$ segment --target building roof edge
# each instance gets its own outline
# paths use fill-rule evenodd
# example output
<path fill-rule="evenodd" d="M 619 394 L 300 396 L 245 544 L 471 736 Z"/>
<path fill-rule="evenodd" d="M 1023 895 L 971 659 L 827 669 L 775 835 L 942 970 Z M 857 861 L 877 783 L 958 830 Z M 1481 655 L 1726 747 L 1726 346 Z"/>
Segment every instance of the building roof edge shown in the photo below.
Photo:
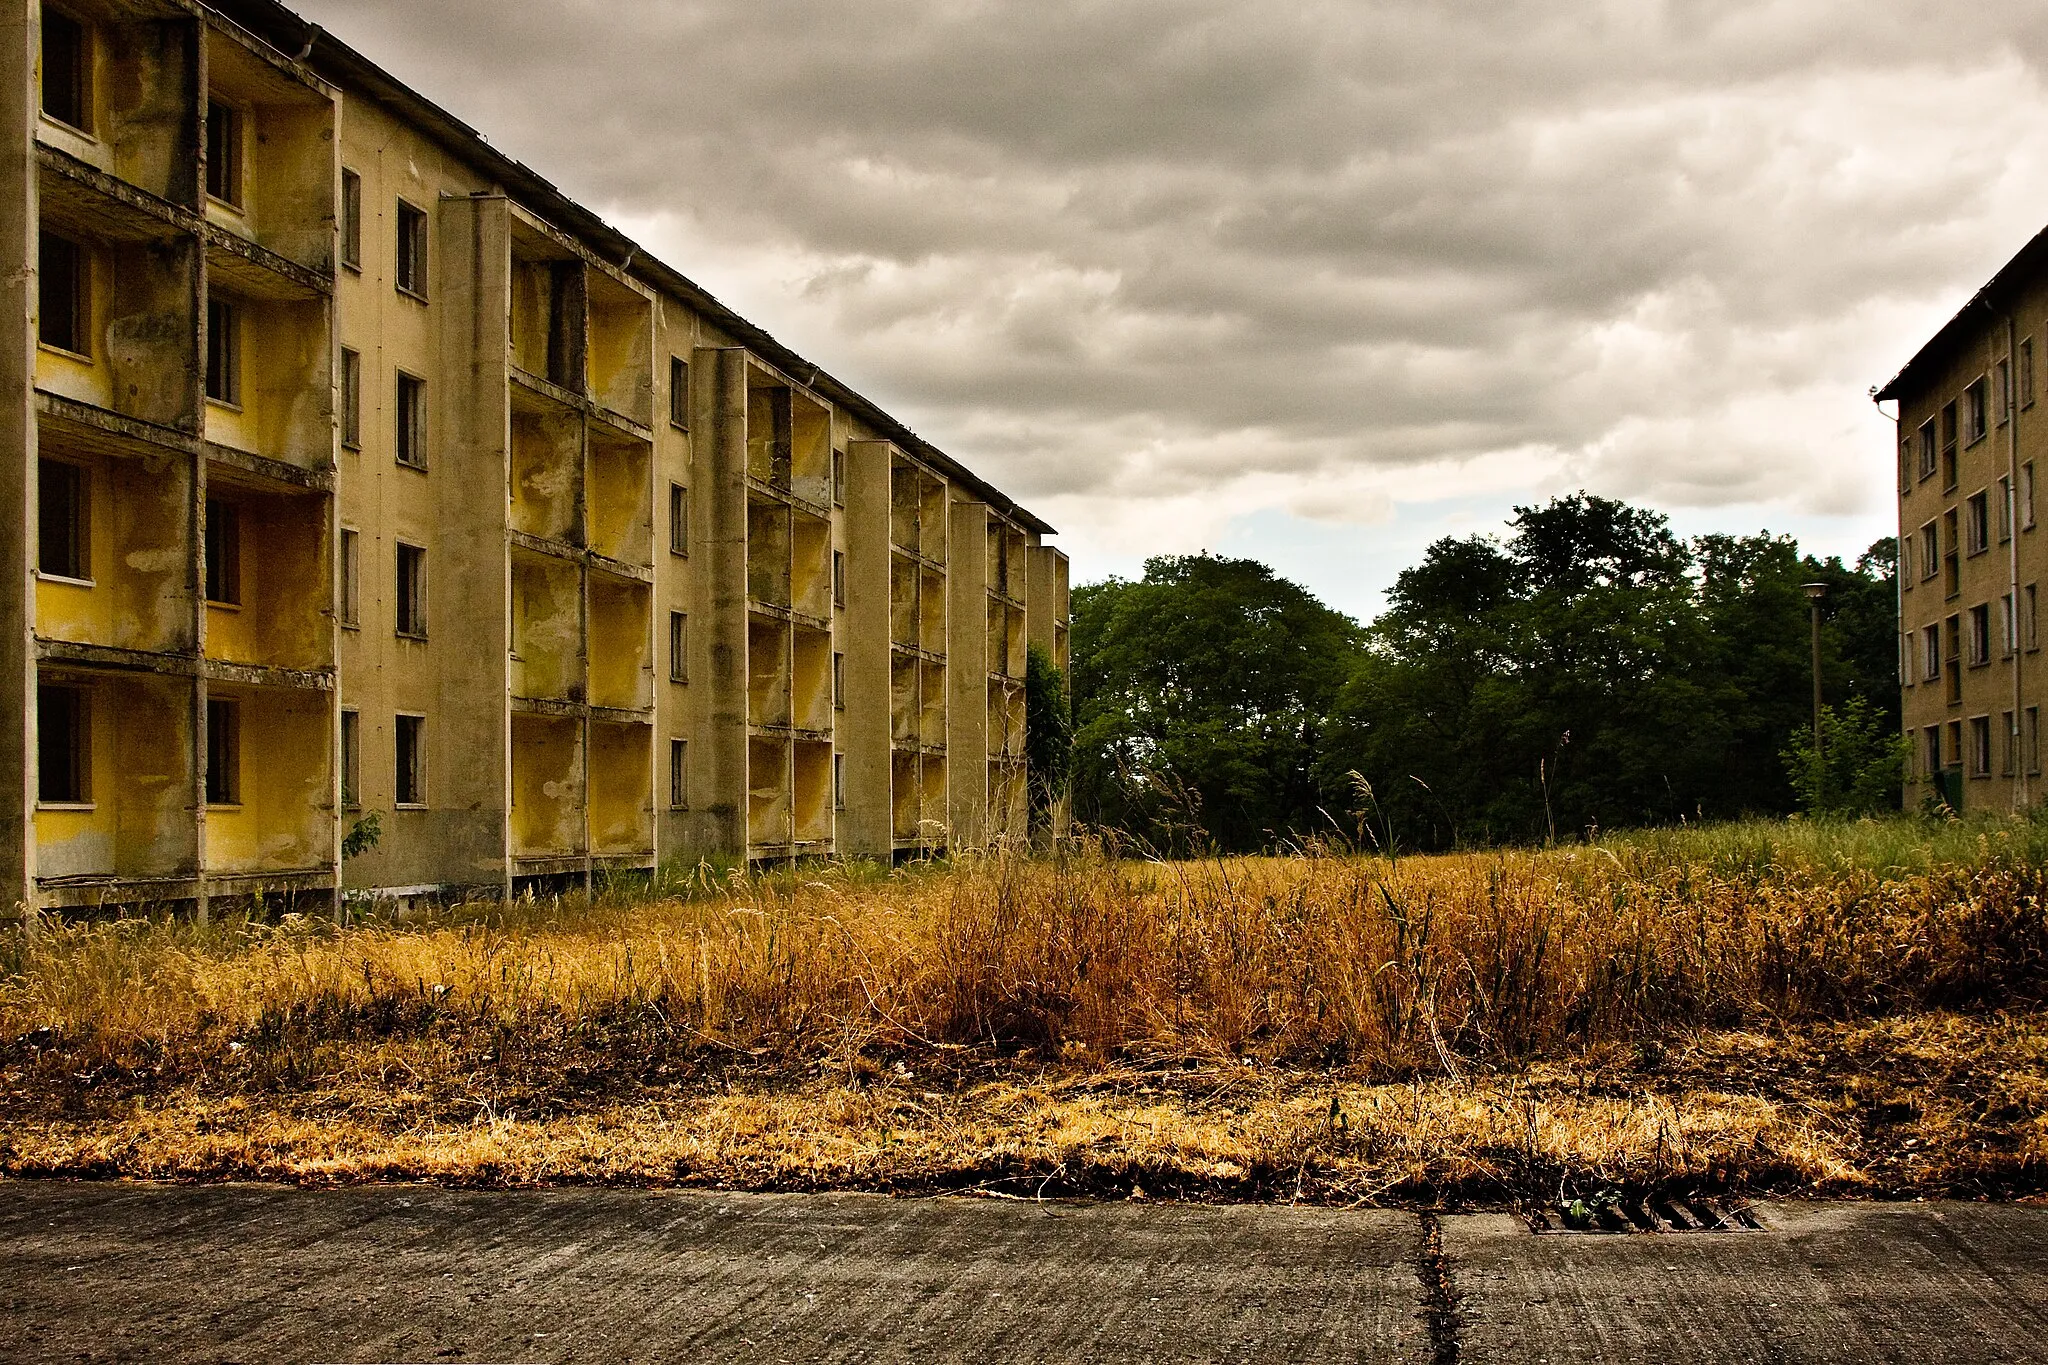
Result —
<path fill-rule="evenodd" d="M 622 269 L 682 299 L 793 380 L 860 415 L 881 434 L 966 487 L 1000 511 L 1041 535 L 1056 535 L 1056 529 L 865 397 L 730 308 L 681 272 L 659 260 L 531 168 L 490 146 L 481 133 L 322 28 L 274 0 L 204 0 L 205 4 L 284 53 L 317 72 L 332 72 L 407 116 L 459 158 L 502 184 L 510 195 L 562 229 L 570 231 Z"/>
<path fill-rule="evenodd" d="M 1948 359 L 1960 350 L 1980 308 L 1995 308 L 2016 293 L 2019 281 L 2048 262 L 2048 227 L 2044 227 L 1988 279 L 1954 315 L 1946 322 L 1894 376 L 1872 394 L 1877 401 L 1896 399 L 1926 369 Z"/>

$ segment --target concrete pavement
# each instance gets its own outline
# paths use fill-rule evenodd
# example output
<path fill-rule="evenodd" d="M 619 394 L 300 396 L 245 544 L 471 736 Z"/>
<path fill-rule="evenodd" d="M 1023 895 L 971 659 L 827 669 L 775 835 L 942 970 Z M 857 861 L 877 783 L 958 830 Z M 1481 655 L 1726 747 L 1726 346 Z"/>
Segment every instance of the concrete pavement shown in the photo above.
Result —
<path fill-rule="evenodd" d="M 2030 1361 L 2048 1359 L 2048 1210 L 1975 1205 L 1765 1206 L 1763 1233 L 1534 1236 L 1518 1218 L 1229 1206 L 1038 1204 L 966 1199 L 899 1200 L 862 1196 L 757 1196 L 580 1189 L 495 1193 L 400 1185 L 317 1192 L 249 1185 L 192 1187 L 0 1182 L 0 1361 L 1302 1361 Z"/>

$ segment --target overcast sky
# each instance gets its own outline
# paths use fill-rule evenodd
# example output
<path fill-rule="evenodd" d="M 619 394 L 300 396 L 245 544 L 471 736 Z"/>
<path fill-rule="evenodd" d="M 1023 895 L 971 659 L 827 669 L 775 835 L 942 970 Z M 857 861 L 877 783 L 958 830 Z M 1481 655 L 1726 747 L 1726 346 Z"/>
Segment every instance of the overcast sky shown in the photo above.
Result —
<path fill-rule="evenodd" d="M 1684 531 L 1776 529 L 1848 557 L 1891 528 L 1891 430 L 1866 397 L 2048 218 L 2048 6 L 1992 0 L 1974 4 L 1760 0 L 1308 4 L 1269 0 L 834 0 L 299 0 L 298 9 L 438 101 L 788 344 L 865 392 L 1058 526 L 1078 581 L 1137 569 L 1146 554 L 1207 549 L 1262 557 L 1347 611 L 1369 617 L 1393 576 L 1437 536 L 1497 528 L 1515 504 L 1578 488 L 1658 506 Z"/>

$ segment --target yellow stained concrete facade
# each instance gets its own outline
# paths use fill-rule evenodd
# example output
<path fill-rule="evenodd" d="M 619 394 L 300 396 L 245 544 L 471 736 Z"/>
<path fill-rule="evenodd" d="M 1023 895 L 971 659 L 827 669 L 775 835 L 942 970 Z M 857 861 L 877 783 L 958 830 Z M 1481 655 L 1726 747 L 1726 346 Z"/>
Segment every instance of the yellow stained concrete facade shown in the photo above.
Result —
<path fill-rule="evenodd" d="M 14 726 L 0 728 L 7 900 L 39 909 L 268 895 L 406 894 L 596 876 L 707 857 L 777 859 L 978 848 L 1026 837 L 1022 681 L 1028 641 L 1066 662 L 1067 573 L 1048 526 L 322 31 L 265 0 L 4 0 L 0 84 L 10 128 L 1 286 L 20 321 L 0 433 L 19 454 L 0 475 L 0 553 L 21 569 L 0 652 Z M 370 850 L 344 859 L 345 836 L 373 813 L 382 833 Z"/>
<path fill-rule="evenodd" d="M 2024 810 L 2042 799 L 2041 714 L 2048 701 L 2048 673 L 2040 651 L 2039 594 L 2048 577 L 2048 533 L 2041 530 L 2037 471 L 2048 467 L 2048 408 L 2040 402 L 2042 347 L 2048 340 L 2048 231 L 2029 242 L 1876 396 L 1897 403 L 1896 467 L 1899 515 L 1899 639 L 1903 729 L 1912 753 L 1907 805 L 1941 799 L 1956 809 Z"/>

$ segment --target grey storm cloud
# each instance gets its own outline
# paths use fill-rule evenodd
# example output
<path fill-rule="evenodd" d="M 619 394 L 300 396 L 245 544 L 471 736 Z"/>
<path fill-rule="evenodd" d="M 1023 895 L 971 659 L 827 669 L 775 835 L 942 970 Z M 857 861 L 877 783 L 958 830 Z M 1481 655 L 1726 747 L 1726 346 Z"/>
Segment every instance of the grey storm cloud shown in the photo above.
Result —
<path fill-rule="evenodd" d="M 1677 507 L 1769 503 L 1820 514 L 1882 505 L 1888 436 L 1863 397 L 2048 216 L 2048 18 L 2037 5 L 1758 0 L 1287 4 L 1266 0 L 861 0 L 706 4 L 667 0 L 306 0 L 300 8 L 721 295 L 1079 536 L 1172 543 L 1260 506 L 1335 519 L 1472 488 L 1571 484 Z"/>

